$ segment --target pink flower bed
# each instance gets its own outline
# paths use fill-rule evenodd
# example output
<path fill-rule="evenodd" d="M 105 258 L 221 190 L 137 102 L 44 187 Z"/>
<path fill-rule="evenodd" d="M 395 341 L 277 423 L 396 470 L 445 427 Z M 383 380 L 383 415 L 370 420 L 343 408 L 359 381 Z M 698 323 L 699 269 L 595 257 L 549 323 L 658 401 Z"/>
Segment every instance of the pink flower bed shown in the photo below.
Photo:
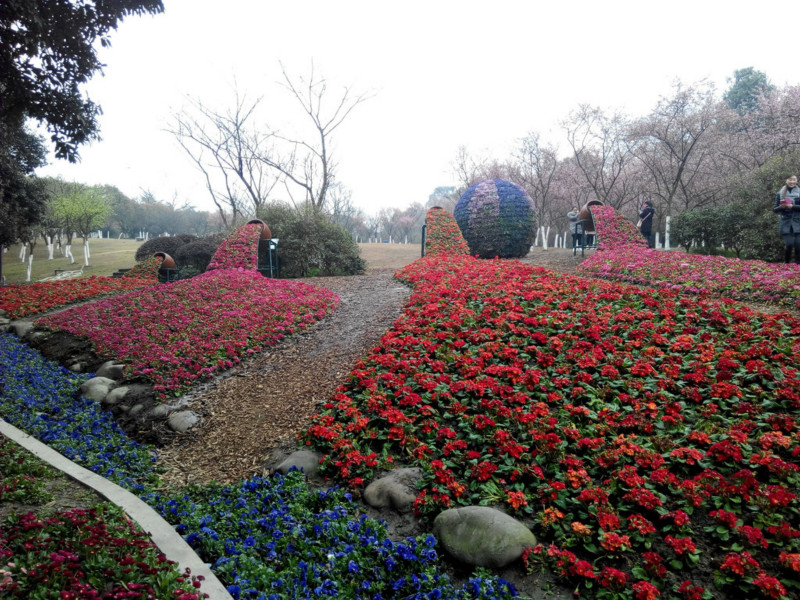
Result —
<path fill-rule="evenodd" d="M 262 226 L 258 224 L 244 224 L 230 234 L 220 245 L 212 258 L 207 270 L 243 268 L 249 270 L 256 270 L 258 265 L 258 247 Z"/>
<path fill-rule="evenodd" d="M 610 206 L 597 206 L 592 209 L 599 238 L 598 250 L 578 266 L 579 271 L 587 275 L 631 283 L 649 285 L 662 289 L 678 290 L 695 294 L 777 304 L 792 307 L 800 307 L 800 266 L 768 263 L 761 261 L 689 254 L 677 251 L 660 251 L 647 248 L 645 241 L 634 225 Z"/>
<path fill-rule="evenodd" d="M 231 367 L 248 355 L 255 353 L 321 318 L 338 304 L 338 296 L 329 290 L 298 282 L 264 278 L 256 272 L 242 269 L 217 269 L 190 279 L 133 292 L 117 297 L 74 308 L 39 319 L 38 325 L 89 337 L 98 355 L 111 357 L 127 364 L 127 377 L 142 377 L 152 382 L 159 397 L 176 395 L 197 380 Z"/>

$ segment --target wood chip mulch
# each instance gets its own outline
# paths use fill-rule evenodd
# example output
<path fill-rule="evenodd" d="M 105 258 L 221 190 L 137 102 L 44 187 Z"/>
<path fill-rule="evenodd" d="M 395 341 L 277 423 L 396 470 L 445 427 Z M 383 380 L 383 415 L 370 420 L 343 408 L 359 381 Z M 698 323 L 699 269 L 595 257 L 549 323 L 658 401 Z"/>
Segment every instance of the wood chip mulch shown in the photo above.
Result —
<path fill-rule="evenodd" d="M 200 425 L 175 437 L 172 443 L 159 451 L 159 464 L 167 470 L 161 477 L 167 487 L 176 487 L 213 481 L 229 483 L 262 473 L 272 452 L 293 446 L 300 428 L 346 379 L 356 362 L 378 344 L 383 334 L 400 314 L 411 293 L 409 288 L 393 278 L 394 268 L 371 270 L 364 276 L 305 279 L 307 283 L 327 287 L 339 295 L 340 303 L 337 309 L 314 326 L 283 341 L 266 352 L 231 371 L 227 377 L 211 384 L 209 389 L 191 394 L 188 406 L 203 417 Z"/>

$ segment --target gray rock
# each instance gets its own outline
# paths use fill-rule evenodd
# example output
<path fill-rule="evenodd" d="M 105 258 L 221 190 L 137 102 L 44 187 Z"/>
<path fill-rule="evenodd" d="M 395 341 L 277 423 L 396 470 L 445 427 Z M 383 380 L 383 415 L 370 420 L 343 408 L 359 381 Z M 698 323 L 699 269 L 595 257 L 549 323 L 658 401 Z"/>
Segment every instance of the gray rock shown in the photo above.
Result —
<path fill-rule="evenodd" d="M 132 416 L 134 416 L 139 413 L 144 409 L 144 405 L 142 404 L 137 404 L 135 405 L 129 409 L 128 413 Z"/>
<path fill-rule="evenodd" d="M 10 329 L 18 338 L 22 339 L 33 327 L 33 322 L 24 320 L 18 320 L 10 323 Z"/>
<path fill-rule="evenodd" d="M 103 401 L 108 394 L 115 386 L 115 382 L 111 379 L 100 377 L 95 377 L 88 380 L 81 385 L 79 389 L 81 394 L 86 397 L 97 402 Z"/>
<path fill-rule="evenodd" d="M 416 482 L 422 477 L 422 470 L 418 468 L 401 468 L 393 470 L 385 476 L 370 483 L 364 491 L 363 499 L 366 503 L 376 508 L 390 507 L 402 513 L 411 511 L 416 497 Z"/>
<path fill-rule="evenodd" d="M 155 406 L 151 409 L 149 414 L 153 418 L 165 417 L 169 414 L 170 410 L 169 406 L 162 404 L 160 404 Z"/>
<path fill-rule="evenodd" d="M 107 361 L 101 365 L 96 372 L 96 377 L 105 377 L 114 380 L 120 380 L 123 374 L 124 364 L 118 364 L 113 361 Z"/>
<path fill-rule="evenodd" d="M 192 411 L 188 410 L 183 410 L 170 414 L 167 421 L 170 428 L 177 432 L 185 432 L 198 423 L 200 419 L 198 415 Z"/>
<path fill-rule="evenodd" d="M 487 507 L 472 506 L 445 510 L 436 517 L 433 526 L 434 534 L 448 553 L 458 560 L 468 565 L 501 568 L 519 558 L 526 549 L 536 545 L 536 538 L 526 526 L 512 517 L 498 510 Z"/>
<path fill-rule="evenodd" d="M 112 406 L 118 404 L 125 396 L 128 393 L 129 389 L 127 386 L 122 386 L 114 389 L 109 392 L 101 402 L 105 405 Z"/>
<path fill-rule="evenodd" d="M 71 365 L 67 368 L 72 372 L 79 373 L 83 372 L 83 368 L 84 368 L 83 364 L 80 362 L 76 362 Z"/>
<path fill-rule="evenodd" d="M 324 457 L 320 454 L 309 450 L 302 449 L 294 452 L 287 457 L 278 465 L 274 469 L 274 471 L 285 475 L 292 466 L 302 470 L 307 477 L 316 477 L 319 473 L 319 466 L 320 460 Z"/>
<path fill-rule="evenodd" d="M 135 402 L 135 395 L 140 393 L 149 389 L 149 386 L 142 384 L 131 384 L 117 387 L 110 391 L 103 401 L 103 403 L 110 406 L 117 404 L 127 397 L 134 397 Z M 166 412 L 159 416 L 166 416 Z"/>
<path fill-rule="evenodd" d="M 4 317 L 0 317 L 0 326 L 6 326 L 10 324 L 11 323 L 10 319 L 8 319 Z"/>

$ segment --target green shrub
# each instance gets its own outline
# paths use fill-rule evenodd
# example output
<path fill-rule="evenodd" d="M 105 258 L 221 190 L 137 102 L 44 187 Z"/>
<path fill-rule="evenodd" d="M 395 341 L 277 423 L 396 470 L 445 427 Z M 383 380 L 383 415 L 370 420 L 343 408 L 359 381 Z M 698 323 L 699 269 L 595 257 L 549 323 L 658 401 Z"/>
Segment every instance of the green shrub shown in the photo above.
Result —
<path fill-rule="evenodd" d="M 193 240 L 179 247 L 172 256 L 182 270 L 190 267 L 198 273 L 204 272 L 207 268 L 214 254 L 222 241 L 225 237 L 225 233 L 218 233 Z"/>
<path fill-rule="evenodd" d="M 269 226 L 273 237 L 278 239 L 278 256 L 281 278 L 305 277 L 314 275 L 328 276 L 363 274 L 366 262 L 359 256 L 359 249 L 357 244 L 349 233 L 340 226 L 330 222 L 325 216 L 295 210 L 283 204 L 271 204 L 263 208 L 257 216 Z"/>
<path fill-rule="evenodd" d="M 716 224 L 716 209 L 705 207 L 682 212 L 671 220 L 670 229 L 671 244 L 682 247 L 687 253 L 693 248 L 699 248 L 694 252 L 708 253 L 713 249 L 719 246 L 719 241 L 717 236 L 720 227 Z"/>
<path fill-rule="evenodd" d="M 165 236 L 153 238 L 143 243 L 137 250 L 135 256 L 135 260 L 139 262 L 151 257 L 158 252 L 164 252 L 174 258 L 179 248 L 184 245 L 197 239 L 196 236 L 189 234 L 180 234 L 173 236 Z"/>

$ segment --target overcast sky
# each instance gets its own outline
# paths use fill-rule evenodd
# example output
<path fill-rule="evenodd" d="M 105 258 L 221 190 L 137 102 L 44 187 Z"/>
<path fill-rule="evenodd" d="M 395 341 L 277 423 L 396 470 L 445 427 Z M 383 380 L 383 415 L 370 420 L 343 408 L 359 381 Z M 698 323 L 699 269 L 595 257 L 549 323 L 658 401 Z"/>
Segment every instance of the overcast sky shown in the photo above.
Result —
<path fill-rule="evenodd" d="M 147 190 L 163 201 L 187 202 L 200 209 L 213 209 L 200 174 L 166 129 L 172 114 L 186 106 L 189 97 L 221 111 L 232 105 L 234 83 L 250 97 L 262 96 L 271 121 L 290 127 L 304 118 L 279 85 L 281 60 L 290 74 L 307 75 L 311 64 L 328 80 L 332 94 L 345 86 L 375 95 L 356 109 L 334 135 L 339 180 L 352 191 L 354 203 L 372 214 L 382 207 L 404 207 L 415 201 L 424 203 L 435 187 L 455 184 L 451 165 L 460 144 L 477 153 L 488 150 L 501 159 L 531 130 L 566 147 L 559 123 L 582 102 L 644 116 L 670 90 L 676 78 L 687 84 L 708 78 L 723 92 L 734 70 L 754 65 L 779 86 L 800 84 L 800 67 L 795 49 L 797 3 L 682 0 L 665 2 L 493 0 L 438 0 L 391 2 L 336 0 L 164 0 L 165 14 L 128 18 L 112 36 L 112 48 L 101 52 L 106 75 L 96 77 L 85 87 L 88 95 L 104 109 L 100 120 L 102 140 L 82 149 L 82 162 L 75 166 L 56 160 L 38 172 L 90 184 L 113 184 L 133 198 Z"/>

